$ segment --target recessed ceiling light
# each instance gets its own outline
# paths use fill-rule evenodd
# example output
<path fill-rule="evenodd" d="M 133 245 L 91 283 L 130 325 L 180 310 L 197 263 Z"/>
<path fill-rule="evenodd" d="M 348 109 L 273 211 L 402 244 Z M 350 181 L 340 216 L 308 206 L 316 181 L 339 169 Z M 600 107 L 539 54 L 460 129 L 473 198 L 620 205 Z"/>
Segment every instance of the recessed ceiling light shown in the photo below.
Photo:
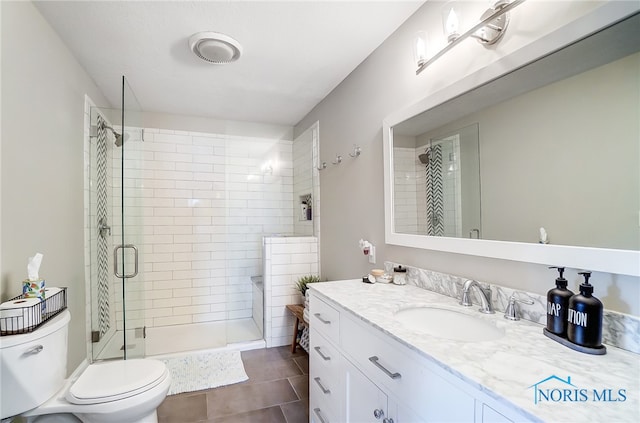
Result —
<path fill-rule="evenodd" d="M 190 49 L 200 58 L 208 62 L 216 64 L 225 64 L 233 62 L 239 59 L 242 53 L 242 47 L 239 42 L 231 37 L 221 33 L 213 32 L 200 32 L 190 36 L 189 43 Z"/>

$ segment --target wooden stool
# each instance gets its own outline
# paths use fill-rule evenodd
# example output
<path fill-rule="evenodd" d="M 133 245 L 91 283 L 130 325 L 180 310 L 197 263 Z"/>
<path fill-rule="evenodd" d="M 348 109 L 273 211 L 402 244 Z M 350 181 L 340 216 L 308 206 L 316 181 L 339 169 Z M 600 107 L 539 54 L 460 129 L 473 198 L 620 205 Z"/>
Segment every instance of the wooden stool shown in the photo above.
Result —
<path fill-rule="evenodd" d="M 295 353 L 297 345 L 298 329 L 299 323 L 301 323 L 307 328 L 309 327 L 308 323 L 304 319 L 303 315 L 304 311 L 304 306 L 300 304 L 290 304 L 285 307 L 293 314 L 295 318 L 293 338 L 291 348 L 291 353 Z"/>

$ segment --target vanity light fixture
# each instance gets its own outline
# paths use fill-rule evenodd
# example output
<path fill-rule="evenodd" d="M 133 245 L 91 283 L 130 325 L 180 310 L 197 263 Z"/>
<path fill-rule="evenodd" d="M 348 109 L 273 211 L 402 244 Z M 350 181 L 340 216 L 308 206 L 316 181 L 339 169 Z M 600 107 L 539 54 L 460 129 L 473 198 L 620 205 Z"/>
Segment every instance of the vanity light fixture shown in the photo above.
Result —
<path fill-rule="evenodd" d="M 476 38 L 480 43 L 486 46 L 494 44 L 502 38 L 507 28 L 509 21 L 509 16 L 508 12 L 524 2 L 526 0 L 498 0 L 493 6 L 485 11 L 481 16 L 478 22 L 462 34 L 459 34 L 460 29 L 461 13 L 454 1 L 446 4 L 443 10 L 443 26 L 448 45 L 435 54 L 432 58 L 426 59 L 426 33 L 422 39 L 419 32 L 414 41 L 414 56 L 418 67 L 416 71 L 416 75 L 420 74 L 424 69 L 454 47 L 466 39 L 470 37 Z M 417 54 L 418 49 L 424 43 L 423 55 Z"/>

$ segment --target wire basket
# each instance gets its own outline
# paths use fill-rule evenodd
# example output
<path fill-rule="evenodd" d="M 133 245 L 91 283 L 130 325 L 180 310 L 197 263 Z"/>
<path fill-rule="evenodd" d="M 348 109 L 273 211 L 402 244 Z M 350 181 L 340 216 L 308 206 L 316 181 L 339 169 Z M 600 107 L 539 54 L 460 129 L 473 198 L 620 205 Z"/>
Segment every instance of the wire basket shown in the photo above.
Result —
<path fill-rule="evenodd" d="M 36 304 L 7 309 L 0 309 L 0 336 L 14 335 L 28 333 L 33 331 L 50 319 L 62 312 L 67 308 L 67 287 L 62 287 L 60 291 L 41 301 Z M 25 299 L 24 294 L 11 299 L 9 302 L 16 302 Z"/>

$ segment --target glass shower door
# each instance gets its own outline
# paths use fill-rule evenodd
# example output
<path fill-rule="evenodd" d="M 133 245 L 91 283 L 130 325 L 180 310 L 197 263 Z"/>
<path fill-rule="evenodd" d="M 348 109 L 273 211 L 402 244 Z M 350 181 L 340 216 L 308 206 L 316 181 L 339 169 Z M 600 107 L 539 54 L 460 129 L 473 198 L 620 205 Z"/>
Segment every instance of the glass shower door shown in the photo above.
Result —
<path fill-rule="evenodd" d="M 120 144 L 120 205 L 119 210 L 114 210 L 114 215 L 120 214 L 120 243 L 114 246 L 114 273 L 120 282 L 120 289 L 116 291 L 122 296 L 121 305 L 117 311 L 117 317 L 123 336 L 123 359 L 145 357 L 145 309 L 146 289 L 143 268 L 144 259 L 143 242 L 144 229 L 142 219 L 144 208 L 142 193 L 144 188 L 142 157 L 143 150 L 141 144 L 144 140 L 140 105 L 125 76 L 122 76 L 122 122 L 120 143 L 116 139 L 116 146 Z"/>

